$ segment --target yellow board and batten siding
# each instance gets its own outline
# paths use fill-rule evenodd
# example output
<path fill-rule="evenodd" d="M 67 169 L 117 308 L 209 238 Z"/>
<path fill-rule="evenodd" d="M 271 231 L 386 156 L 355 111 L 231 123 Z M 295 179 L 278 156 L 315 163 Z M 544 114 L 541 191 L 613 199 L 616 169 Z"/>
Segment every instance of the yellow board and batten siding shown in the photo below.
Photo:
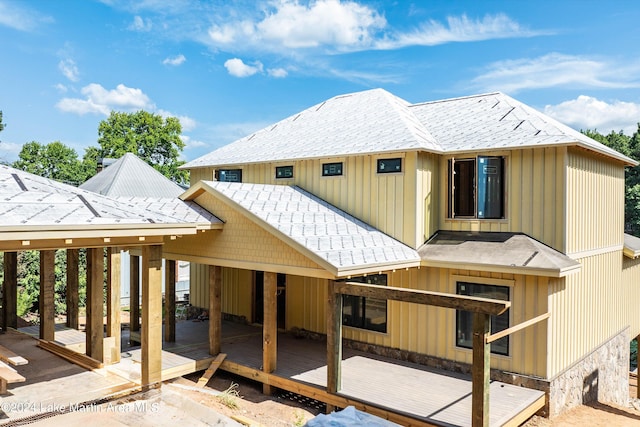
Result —
<path fill-rule="evenodd" d="M 552 315 L 548 321 L 549 327 L 548 342 L 555 347 L 550 351 L 547 376 L 552 378 L 566 369 L 627 327 L 631 326 L 630 335 L 640 327 L 637 315 L 629 304 L 638 300 L 630 298 L 633 285 L 627 278 L 640 274 L 632 268 L 623 273 L 623 256 L 622 252 L 624 223 L 624 167 L 619 163 L 577 148 L 569 148 L 567 157 L 566 178 L 566 215 L 568 219 L 565 234 L 566 252 L 582 265 L 579 273 L 567 276 L 564 282 L 554 283 L 549 289 L 549 309 Z"/>

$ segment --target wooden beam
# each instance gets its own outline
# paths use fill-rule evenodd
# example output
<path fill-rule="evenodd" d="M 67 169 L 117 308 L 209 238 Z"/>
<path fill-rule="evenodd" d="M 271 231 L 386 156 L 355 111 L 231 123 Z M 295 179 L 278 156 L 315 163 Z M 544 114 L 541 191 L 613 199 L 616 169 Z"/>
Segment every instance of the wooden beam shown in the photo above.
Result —
<path fill-rule="evenodd" d="M 215 359 L 211 363 L 208 369 L 204 373 L 198 381 L 194 387 L 203 388 L 215 373 L 225 359 L 227 355 L 224 353 L 219 353 Z"/>
<path fill-rule="evenodd" d="M 487 343 L 490 343 L 499 339 L 503 337 L 511 334 L 534 324 L 546 319 L 550 317 L 550 313 L 546 312 L 548 313 L 543 314 L 514 326 L 491 335 L 487 336 Z"/>
<path fill-rule="evenodd" d="M 160 386 L 162 378 L 162 263 L 162 245 L 157 245 L 142 247 L 142 307 L 141 350 L 141 384 L 144 390 Z"/>
<path fill-rule="evenodd" d="M 342 349 L 342 310 L 343 300 L 342 295 L 335 293 L 332 288 L 336 286 L 336 281 L 329 281 L 327 323 L 327 392 L 337 394 L 341 388 L 341 371 Z"/>
<path fill-rule="evenodd" d="M 175 338 L 176 318 L 175 314 L 176 308 L 176 261 L 172 260 L 165 260 L 165 287 L 164 332 L 164 341 L 169 342 L 175 342 L 176 336 Z"/>
<path fill-rule="evenodd" d="M 111 247 L 108 249 L 107 286 L 107 337 L 113 337 L 112 344 L 109 350 L 108 363 L 112 364 L 120 362 L 121 344 L 121 255 L 119 247 Z"/>
<path fill-rule="evenodd" d="M 449 308 L 492 315 L 498 315 L 503 313 L 511 306 L 510 302 L 506 301 L 474 297 L 420 290 L 366 284 L 350 282 L 336 282 L 335 293 L 382 299 L 391 300 Z"/>
<path fill-rule="evenodd" d="M 3 319 L 2 320 L 3 332 L 8 328 L 12 328 L 17 329 L 17 252 L 4 252 L 4 280 L 3 284 L 2 315 Z"/>
<path fill-rule="evenodd" d="M 67 249 L 66 252 L 66 325 L 71 328 L 75 329 L 79 328 L 78 316 L 79 304 L 79 249 Z"/>
<path fill-rule="evenodd" d="M 40 339 L 54 340 L 55 332 L 55 250 L 47 250 L 45 251 L 40 251 L 40 282 L 39 305 L 39 313 L 40 317 L 39 334 Z"/>
<path fill-rule="evenodd" d="M 11 350 L 5 347 L 0 345 L 0 361 L 8 363 L 15 366 L 23 365 L 28 364 L 28 360 L 23 357 L 18 355 Z"/>
<path fill-rule="evenodd" d="M 86 324 L 85 328 L 86 346 L 86 355 L 101 362 L 104 360 L 104 349 L 103 345 L 104 335 L 104 253 L 103 248 L 89 248 L 87 251 L 87 272 L 86 295 Z"/>
<path fill-rule="evenodd" d="M 473 352 L 472 367 L 472 427 L 489 427 L 489 398 L 490 370 L 490 346 L 487 342 L 487 338 L 490 330 L 490 315 L 481 313 L 473 313 Z"/>
<path fill-rule="evenodd" d="M 39 340 L 38 346 L 71 362 L 88 370 L 99 369 L 103 368 L 105 366 L 102 362 L 87 355 L 79 353 L 53 341 Z"/>
<path fill-rule="evenodd" d="M 221 292 L 222 284 L 222 267 L 209 265 L 209 353 L 212 355 L 217 355 L 221 350 L 222 318 Z"/>
<path fill-rule="evenodd" d="M 130 331 L 137 332 L 140 330 L 140 308 L 139 304 L 140 298 L 140 257 L 132 254 L 130 257 Z M 135 341 L 134 339 L 129 341 Z"/>
<path fill-rule="evenodd" d="M 264 295 L 263 326 L 263 371 L 267 373 L 271 373 L 275 371 L 277 366 L 277 274 L 270 272 L 264 272 L 263 284 L 264 288 L 263 295 Z M 263 393 L 269 395 L 272 393 L 271 385 L 263 384 Z"/>

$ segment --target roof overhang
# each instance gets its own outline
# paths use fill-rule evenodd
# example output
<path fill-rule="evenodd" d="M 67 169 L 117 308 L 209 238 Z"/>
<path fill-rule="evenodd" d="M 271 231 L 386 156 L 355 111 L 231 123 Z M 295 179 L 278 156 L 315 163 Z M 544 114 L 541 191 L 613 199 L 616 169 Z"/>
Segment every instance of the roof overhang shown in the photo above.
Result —
<path fill-rule="evenodd" d="M 640 257 L 640 238 L 629 234 L 624 233 L 624 239 L 623 254 L 627 257 L 633 259 Z"/>
<path fill-rule="evenodd" d="M 439 231 L 417 251 L 421 257 L 423 266 L 518 274 L 549 277 L 563 277 L 578 272 L 581 268 L 579 263 L 566 255 L 524 234 L 518 233 Z"/>

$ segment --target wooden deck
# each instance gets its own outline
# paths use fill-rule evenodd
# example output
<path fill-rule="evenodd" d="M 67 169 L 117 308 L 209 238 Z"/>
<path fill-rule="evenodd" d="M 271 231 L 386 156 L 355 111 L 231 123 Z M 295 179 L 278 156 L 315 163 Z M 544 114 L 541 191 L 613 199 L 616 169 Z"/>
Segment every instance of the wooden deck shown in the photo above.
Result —
<path fill-rule="evenodd" d="M 271 374 L 262 373 L 262 328 L 223 321 L 222 350 L 227 356 L 220 369 L 341 407 L 351 404 L 379 416 L 388 416 L 393 421 L 408 425 L 471 426 L 471 377 L 463 375 L 347 349 L 343 349 L 342 376 L 342 389 L 338 396 L 326 394 L 327 369 L 326 362 L 326 342 L 306 339 L 298 339 L 289 334 L 278 334 L 277 369 Z M 214 358 L 208 352 L 208 322 L 181 321 L 176 324 L 176 343 L 163 343 L 163 380 L 206 369 Z M 493 381 L 490 387 L 490 426 L 519 425 L 545 405 L 544 392 Z M 108 372 L 118 375 L 132 383 L 140 383 L 140 349 L 124 349 L 121 362 L 106 368 Z M 56 341 L 73 347 L 84 339 L 84 332 L 56 329 Z"/>

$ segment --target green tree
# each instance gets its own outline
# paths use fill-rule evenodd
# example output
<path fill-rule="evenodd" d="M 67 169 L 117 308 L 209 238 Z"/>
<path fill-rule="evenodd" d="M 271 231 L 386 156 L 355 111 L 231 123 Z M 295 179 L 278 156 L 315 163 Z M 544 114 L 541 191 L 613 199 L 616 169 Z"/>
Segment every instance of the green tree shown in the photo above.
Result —
<path fill-rule="evenodd" d="M 0 109 L 0 132 L 4 130 L 5 126 L 5 124 L 3 122 L 3 113 Z"/>
<path fill-rule="evenodd" d="M 188 179 L 187 171 L 177 170 L 184 162 L 178 159 L 180 153 L 184 147 L 184 142 L 179 138 L 182 130 L 179 120 L 174 117 L 164 117 L 141 110 L 134 113 L 112 112 L 108 118 L 100 122 L 98 132 L 99 136 L 98 140 L 100 157 L 107 158 L 119 158 L 128 152 L 136 155 L 167 177 L 178 183 L 186 183 Z"/>
<path fill-rule="evenodd" d="M 79 160 L 76 152 L 71 148 L 58 141 L 43 145 L 35 141 L 23 144 L 18 160 L 14 162 L 13 167 L 47 178 L 53 179 L 73 185 L 79 185 L 92 175 L 87 167 Z M 93 171 L 95 174 L 95 165 Z"/>

